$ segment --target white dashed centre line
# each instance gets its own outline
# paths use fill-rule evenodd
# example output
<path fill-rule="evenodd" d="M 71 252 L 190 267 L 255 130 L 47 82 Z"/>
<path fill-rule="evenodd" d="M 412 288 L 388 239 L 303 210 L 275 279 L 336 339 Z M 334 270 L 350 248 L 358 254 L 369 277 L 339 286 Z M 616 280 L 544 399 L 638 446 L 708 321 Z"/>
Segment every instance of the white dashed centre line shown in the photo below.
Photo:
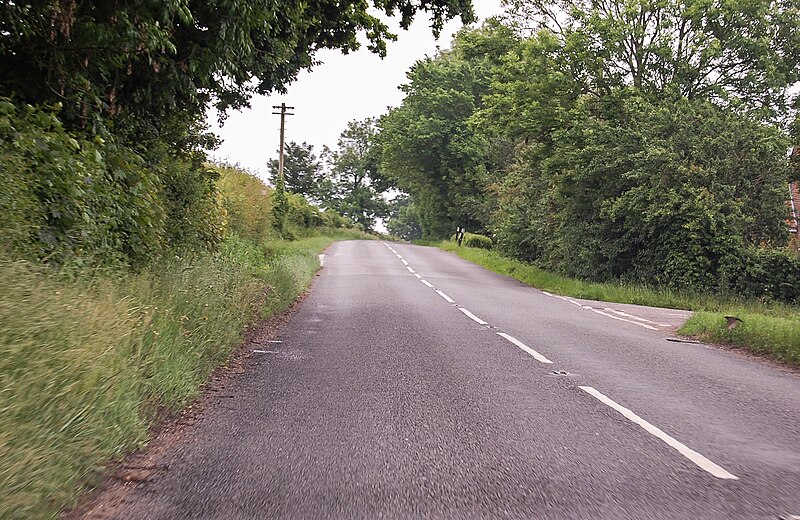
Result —
<path fill-rule="evenodd" d="M 430 288 L 434 288 L 434 286 L 427 281 L 423 279 L 420 279 L 420 280 L 422 283 Z"/>
<path fill-rule="evenodd" d="M 721 479 L 739 480 L 738 478 L 702 455 L 689 448 L 661 430 L 640 417 L 629 409 L 620 405 L 594 388 L 589 386 L 580 386 L 579 388 L 595 398 L 618 412 L 631 421 L 643 428 L 643 429 L 661 440 L 702 469 L 706 471 L 715 477 Z"/>
<path fill-rule="evenodd" d="M 422 279 L 422 276 L 418 273 L 414 273 L 414 276 L 418 278 L 418 279 Z"/>
<path fill-rule="evenodd" d="M 540 354 L 534 350 L 530 348 L 520 341 L 513 337 L 507 334 L 502 332 L 496 333 L 521 349 L 526 352 L 539 362 L 547 364 L 551 364 L 552 362 L 544 356 Z"/>
<path fill-rule="evenodd" d="M 404 259 L 401 259 L 401 261 L 404 265 L 408 266 L 408 262 Z"/>
<path fill-rule="evenodd" d="M 406 266 L 406 268 L 410 273 L 415 274 L 415 271 L 410 266 Z"/>
<path fill-rule="evenodd" d="M 468 310 L 462 307 L 459 307 L 459 310 L 471 319 L 481 325 L 488 325 L 488 323 L 483 320 L 479 318 Z"/>
<path fill-rule="evenodd" d="M 641 322 L 651 323 L 655 325 L 667 326 L 669 325 L 656 323 L 646 319 L 637 317 L 626 313 L 608 308 L 604 309 L 605 310 L 620 315 L 629 317 L 633 319 L 628 319 L 596 309 L 590 306 L 584 305 L 577 301 L 567 297 L 552 294 L 546 291 L 542 291 L 542 293 L 550 297 L 558 298 L 571 303 L 586 310 L 589 310 L 598 314 L 617 320 L 629 323 L 652 330 L 660 330 L 657 328 Z"/>
<path fill-rule="evenodd" d="M 436 290 L 436 293 L 444 299 L 449 303 L 455 303 L 448 295 L 443 292 L 439 290 Z"/>

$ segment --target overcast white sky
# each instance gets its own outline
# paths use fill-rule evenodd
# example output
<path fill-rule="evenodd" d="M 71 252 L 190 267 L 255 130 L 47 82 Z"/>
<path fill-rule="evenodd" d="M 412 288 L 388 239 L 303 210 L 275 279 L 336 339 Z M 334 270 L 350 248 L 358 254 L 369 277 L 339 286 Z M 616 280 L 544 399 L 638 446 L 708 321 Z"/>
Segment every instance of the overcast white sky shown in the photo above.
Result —
<path fill-rule="evenodd" d="M 382 60 L 364 48 L 355 53 L 343 55 L 337 51 L 318 52 L 317 58 L 323 62 L 310 72 L 302 72 L 295 83 L 291 84 L 286 95 L 258 96 L 252 100 L 250 109 L 230 113 L 223 127 L 219 128 L 215 113 L 210 113 L 208 119 L 213 131 L 223 139 L 223 144 L 210 155 L 214 158 L 236 164 L 266 179 L 266 165 L 269 159 L 275 156 L 279 141 L 279 116 L 272 115 L 272 106 L 284 103 L 294 107 L 295 116 L 287 117 L 286 140 L 312 143 L 317 151 L 324 145 L 334 146 L 341 132 L 349 121 L 384 114 L 389 106 L 398 106 L 403 98 L 398 86 L 406 82 L 405 72 L 419 59 L 435 53 L 437 45 L 443 48 L 449 47 L 452 34 L 462 26 L 459 20 L 446 25 L 438 42 L 433 38 L 426 18 L 421 14 L 408 31 L 397 31 L 398 41 L 388 44 L 388 56 Z M 503 12 L 499 0 L 474 0 L 476 14 L 481 20 Z"/>

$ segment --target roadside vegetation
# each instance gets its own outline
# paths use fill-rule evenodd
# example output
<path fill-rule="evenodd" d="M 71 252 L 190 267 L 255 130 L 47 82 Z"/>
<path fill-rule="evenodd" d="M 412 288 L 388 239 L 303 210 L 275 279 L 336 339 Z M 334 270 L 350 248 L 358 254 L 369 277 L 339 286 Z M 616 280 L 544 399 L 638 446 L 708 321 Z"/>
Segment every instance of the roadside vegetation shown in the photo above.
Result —
<path fill-rule="evenodd" d="M 2 380 L 0 431 L 2 436 L 0 486 L 3 490 L 0 512 L 1 518 L 37 518 L 51 516 L 75 501 L 79 490 L 98 481 L 107 461 L 120 457 L 147 442 L 148 429 L 159 411 L 175 412 L 193 400 L 213 369 L 224 362 L 241 341 L 245 328 L 288 307 L 308 285 L 319 266 L 318 254 L 335 240 L 373 238 L 356 229 L 323 227 L 332 221 L 346 223 L 342 217 L 324 214 L 300 198 L 291 198 L 289 217 L 292 241 L 281 239 L 271 224 L 273 190 L 247 173 L 223 167 L 220 197 L 228 219 L 225 236 L 214 251 L 174 251 L 137 270 L 118 265 L 88 268 L 71 266 L 57 270 L 26 259 L 0 258 L 0 373 Z M 307 225 L 308 219 L 320 226 Z"/>

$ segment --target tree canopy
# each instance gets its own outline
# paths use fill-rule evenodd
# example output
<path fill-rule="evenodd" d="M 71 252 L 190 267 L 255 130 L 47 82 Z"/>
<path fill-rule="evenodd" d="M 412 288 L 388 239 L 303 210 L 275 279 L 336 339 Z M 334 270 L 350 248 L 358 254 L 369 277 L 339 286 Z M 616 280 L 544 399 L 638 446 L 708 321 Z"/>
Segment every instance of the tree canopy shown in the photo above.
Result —
<path fill-rule="evenodd" d="M 369 49 L 384 56 L 387 41 L 395 38 L 388 28 L 369 8 L 368 2 L 323 0 L 307 3 L 255 0 L 170 0 L 151 2 L 142 0 L 88 1 L 62 0 L 31 0 L 23 3 L 3 2 L 0 6 L 0 96 L 16 97 L 31 104 L 63 101 L 65 119 L 78 125 L 127 113 L 157 118 L 175 110 L 187 111 L 191 116 L 201 115 L 209 101 L 222 110 L 246 106 L 251 95 L 284 90 L 300 70 L 312 67 L 319 49 L 340 49 L 345 53 L 359 48 L 358 34 L 365 33 Z M 438 31 L 446 20 L 460 15 L 465 22 L 473 19 L 469 0 L 374 0 L 372 7 L 389 15 L 399 14 L 402 28 L 408 27 L 417 11 L 431 13 L 433 30 Z"/>
<path fill-rule="evenodd" d="M 310 2 L 251 0 L 30 0 L 0 2 L 0 157 L 4 179 L 0 195 L 0 218 L 16 224 L 5 235 L 13 249 L 56 264 L 83 256 L 101 262 L 111 259 L 141 263 L 173 247 L 214 248 L 222 237 L 225 220 L 217 191 L 218 172 L 205 165 L 205 151 L 217 143 L 205 126 L 206 109 L 213 105 L 222 112 L 247 106 L 252 95 L 284 91 L 301 70 L 313 68 L 320 49 L 337 49 L 347 53 L 359 48 L 361 39 L 378 55 L 386 54 L 386 42 L 395 38 L 379 14 L 400 17 L 400 26 L 406 29 L 419 11 L 429 15 L 434 33 L 453 16 L 469 22 L 473 17 L 470 0 L 317 0 Z M 11 216 L 22 208 L 25 216 Z"/>
<path fill-rule="evenodd" d="M 417 218 L 424 236 L 444 239 L 462 225 L 470 231 L 493 235 L 496 247 L 508 254 L 566 274 L 592 280 L 626 280 L 693 290 L 717 289 L 791 300 L 800 298 L 800 291 L 784 292 L 777 274 L 787 269 L 785 206 L 790 169 L 787 152 L 797 134 L 797 101 L 792 99 L 800 76 L 800 19 L 797 1 L 732 3 L 629 0 L 608 3 L 582 0 L 532 1 L 509 0 L 507 17 L 458 33 L 451 48 L 416 63 L 407 74 L 404 102 L 381 120 L 382 168 L 410 198 L 395 211 L 397 232 L 407 233 L 409 215 Z"/>

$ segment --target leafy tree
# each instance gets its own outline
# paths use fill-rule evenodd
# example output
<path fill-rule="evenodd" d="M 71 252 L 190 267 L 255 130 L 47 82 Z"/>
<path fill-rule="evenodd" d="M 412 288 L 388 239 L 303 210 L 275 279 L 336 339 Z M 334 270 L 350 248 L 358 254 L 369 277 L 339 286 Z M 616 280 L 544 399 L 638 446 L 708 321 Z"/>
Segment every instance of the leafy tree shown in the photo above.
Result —
<path fill-rule="evenodd" d="M 285 144 L 284 151 L 284 173 L 285 189 L 290 192 L 301 195 L 310 200 L 320 203 L 325 195 L 323 188 L 324 176 L 321 163 L 313 151 L 313 146 L 305 142 L 301 144 L 292 141 Z M 278 183 L 279 159 L 269 161 L 270 180 L 275 187 Z"/>
<path fill-rule="evenodd" d="M 579 48 L 584 50 L 583 60 L 596 87 L 632 86 L 652 96 L 678 95 L 691 99 L 710 99 L 732 106 L 742 105 L 773 117 L 781 117 L 789 101 L 787 87 L 800 80 L 800 6 L 795 0 L 757 0 L 746 2 L 709 2 L 705 0 L 627 0 L 622 2 L 586 0 L 505 0 L 513 26 L 530 35 L 543 29 L 558 37 L 566 48 Z"/>
<path fill-rule="evenodd" d="M 319 49 L 340 49 L 346 53 L 359 48 L 358 33 L 366 33 L 368 49 L 384 56 L 387 42 L 395 37 L 366 2 L 323 0 L 312 3 L 223 0 L 110 1 L 32 0 L 0 3 L 0 95 L 14 95 L 31 104 L 64 101 L 66 120 L 82 127 L 101 117 L 111 118 L 125 112 L 157 118 L 178 109 L 196 117 L 211 100 L 221 110 L 245 106 L 252 94 L 284 89 L 303 70 L 315 64 L 314 55 Z M 434 31 L 440 30 L 445 20 L 460 15 L 465 22 L 472 19 L 471 4 L 466 0 L 374 0 L 373 8 L 388 15 L 399 13 L 403 29 L 408 27 L 417 11 L 430 12 Z"/>
<path fill-rule="evenodd" d="M 327 152 L 329 165 L 329 176 L 331 192 L 323 202 L 324 206 L 336 211 L 367 231 L 373 230 L 376 219 L 387 216 L 387 204 L 381 195 L 388 185 L 379 173 L 379 150 L 375 143 L 376 127 L 376 120 L 369 118 L 362 121 L 351 121 L 339 137 L 337 150 Z"/>
<path fill-rule="evenodd" d="M 341 49 L 345 54 L 360 47 L 359 36 L 365 35 L 368 48 L 384 56 L 387 41 L 394 38 L 379 14 L 398 15 L 405 29 L 419 10 L 430 14 L 434 33 L 440 30 L 444 21 L 459 15 L 466 21 L 472 19 L 470 0 L 323 0 L 311 3 L 255 0 L 162 0 L 28 0 L 24 2 L 0 2 L 0 98 L 21 110 L 30 105 L 41 111 L 34 118 L 46 121 L 16 142 L 32 148 L 13 150 L 3 158 L 5 162 L 53 173 L 53 178 L 32 176 L 30 190 L 4 189 L 2 206 L 31 208 L 26 223 L 15 222 L 15 238 L 36 236 L 38 256 L 60 262 L 69 255 L 124 256 L 123 260 L 143 261 L 170 246 L 214 247 L 222 237 L 222 215 L 215 186 L 217 174 L 204 165 L 204 151 L 216 143 L 204 124 L 206 110 L 211 103 L 222 112 L 246 106 L 252 95 L 284 90 L 300 71 L 311 68 L 320 49 Z M 20 203 L 5 200 L 10 193 L 20 197 Z M 95 234 L 86 220 L 97 219 Z"/>
<path fill-rule="evenodd" d="M 469 125 L 470 119 L 489 91 L 493 71 L 507 50 L 516 43 L 511 31 L 495 21 L 490 21 L 477 31 L 461 31 L 454 40 L 453 49 L 416 63 L 408 73 L 409 83 L 401 87 L 406 95 L 401 107 L 393 110 L 381 120 L 381 140 L 383 151 L 383 167 L 401 189 L 413 198 L 424 234 L 433 237 L 448 237 L 458 225 L 480 230 L 487 222 L 485 190 L 490 183 L 486 166 L 487 144 Z"/>
<path fill-rule="evenodd" d="M 774 280 L 792 264 L 776 253 L 786 241 L 784 201 L 788 174 L 786 122 L 796 119 L 797 107 L 787 111 L 788 87 L 797 79 L 796 4 L 756 1 L 738 19 L 732 4 L 721 6 L 633 0 L 621 3 L 572 2 L 510 2 L 515 22 L 532 22 L 527 31 L 517 23 L 515 35 L 495 22 L 458 34 L 451 49 L 415 65 L 409 73 L 405 101 L 381 121 L 384 168 L 410 197 L 424 235 L 443 235 L 460 223 L 496 234 L 496 246 L 506 253 L 570 275 L 595 280 L 630 280 L 679 288 L 731 290 L 791 301 L 794 293 L 778 290 Z M 746 259 L 758 259 L 759 269 L 745 268 Z M 485 47 L 490 53 L 472 52 Z"/>
<path fill-rule="evenodd" d="M 739 263 L 745 247 L 761 244 L 782 245 L 786 239 L 783 205 L 787 167 L 785 152 L 788 141 L 777 131 L 705 101 L 680 100 L 652 103 L 641 98 L 623 97 L 613 103 L 582 100 L 570 112 L 572 127 L 561 132 L 553 149 L 545 154 L 534 148 L 503 184 L 498 240 L 501 249 L 567 274 L 597 280 L 624 278 L 681 288 L 708 289 L 725 285 L 724 276 L 731 266 Z"/>
<path fill-rule="evenodd" d="M 398 196 L 389 203 L 389 217 L 385 224 L 390 234 L 406 240 L 418 239 L 422 238 L 422 230 L 414 204 L 408 195 L 403 194 Z"/>

